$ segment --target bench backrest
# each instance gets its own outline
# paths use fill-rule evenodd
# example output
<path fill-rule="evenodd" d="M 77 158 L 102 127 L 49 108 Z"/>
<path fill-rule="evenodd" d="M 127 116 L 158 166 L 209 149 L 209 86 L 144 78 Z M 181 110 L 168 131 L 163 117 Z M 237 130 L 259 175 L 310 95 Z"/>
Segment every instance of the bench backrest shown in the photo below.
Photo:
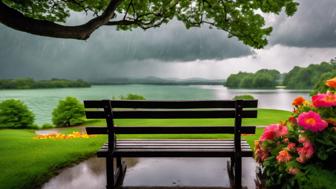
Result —
<path fill-rule="evenodd" d="M 105 119 L 106 121 L 107 127 L 87 127 L 86 129 L 88 134 L 108 134 L 108 140 L 109 146 L 114 146 L 116 138 L 115 134 L 195 134 L 208 133 L 206 134 L 223 133 L 234 134 L 235 144 L 235 149 L 240 152 L 240 146 L 241 134 L 251 134 L 255 133 L 255 126 L 241 126 L 242 122 L 242 118 L 257 118 L 257 100 L 222 100 L 200 101 L 174 101 L 122 100 L 88 100 L 84 101 L 86 117 L 89 119 Z M 113 119 L 180 119 L 182 118 L 190 118 L 194 119 L 211 118 L 234 118 L 234 126 L 196 126 L 191 127 L 179 126 L 171 126 L 167 127 L 161 126 L 139 126 L 115 127 Z M 244 108 L 253 108 L 246 110 Z"/>

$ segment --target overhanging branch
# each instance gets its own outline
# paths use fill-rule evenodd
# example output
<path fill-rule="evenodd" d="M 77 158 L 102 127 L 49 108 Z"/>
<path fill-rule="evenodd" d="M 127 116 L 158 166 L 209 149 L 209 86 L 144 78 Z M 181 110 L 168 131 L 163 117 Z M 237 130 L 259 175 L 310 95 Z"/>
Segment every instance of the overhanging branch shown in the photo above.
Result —
<path fill-rule="evenodd" d="M 92 33 L 99 27 L 108 23 L 110 19 L 114 16 L 114 12 L 117 7 L 123 0 L 111 0 L 109 4 L 101 16 L 97 16 L 86 23 L 81 25 L 75 26 L 66 26 L 43 20 L 39 20 L 24 16 L 23 14 L 16 10 L 9 7 L 0 0 L 0 22 L 7 26 L 17 30 L 33 34 L 44 36 L 60 38 L 67 38 L 85 40 L 89 38 Z"/>

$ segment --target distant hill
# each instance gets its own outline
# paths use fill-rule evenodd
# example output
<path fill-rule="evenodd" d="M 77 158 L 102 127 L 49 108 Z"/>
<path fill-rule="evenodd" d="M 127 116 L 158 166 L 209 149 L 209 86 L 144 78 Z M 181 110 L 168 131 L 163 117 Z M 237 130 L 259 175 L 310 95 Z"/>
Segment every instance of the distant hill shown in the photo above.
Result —
<path fill-rule="evenodd" d="M 147 77 L 145 78 L 113 78 L 103 79 L 92 81 L 89 83 L 96 85 L 105 85 L 134 84 L 142 84 L 163 85 L 222 85 L 224 80 L 225 79 L 220 79 L 212 80 L 201 78 L 178 79 L 173 78 L 167 79 L 165 79 L 157 77 Z"/>

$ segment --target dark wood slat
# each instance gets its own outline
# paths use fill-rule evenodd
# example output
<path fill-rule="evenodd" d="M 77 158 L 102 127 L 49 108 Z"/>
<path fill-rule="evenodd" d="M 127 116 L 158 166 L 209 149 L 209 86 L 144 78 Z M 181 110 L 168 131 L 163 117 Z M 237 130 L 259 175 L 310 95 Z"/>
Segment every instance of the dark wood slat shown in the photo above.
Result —
<path fill-rule="evenodd" d="M 188 146 L 186 145 L 191 146 L 230 146 L 234 144 L 235 143 L 225 143 L 221 144 L 215 143 L 167 143 L 169 144 L 161 143 L 121 143 L 117 142 L 117 145 L 120 146 L 147 146 L 145 145 L 154 146 Z M 246 143 L 245 143 L 241 145 L 244 146 L 250 146 Z"/>
<path fill-rule="evenodd" d="M 119 143 L 179 143 L 198 143 L 196 144 L 203 143 L 209 143 L 214 144 L 218 143 L 219 144 L 234 143 L 234 140 L 227 139 L 223 140 L 219 139 L 128 139 L 126 140 L 124 139 L 116 141 Z M 247 143 L 247 141 L 243 140 L 242 139 L 241 143 Z"/>
<path fill-rule="evenodd" d="M 108 132 L 107 127 L 85 127 L 86 133 L 89 134 L 95 134 L 93 135 L 100 134 L 108 134 Z"/>
<path fill-rule="evenodd" d="M 234 154 L 234 149 L 225 149 L 227 150 L 219 149 L 188 149 L 190 150 L 184 149 L 159 149 L 161 150 L 155 149 L 144 149 L 136 150 L 138 149 L 128 150 L 122 150 L 118 149 L 113 152 L 113 156 L 118 157 L 232 157 Z M 242 157 L 251 157 L 254 155 L 253 154 L 252 150 L 248 150 L 242 149 Z M 101 157 L 105 157 L 107 155 L 107 151 L 106 149 L 102 149 L 97 152 L 97 156 Z"/>
<path fill-rule="evenodd" d="M 235 147 L 231 145 L 207 145 L 209 146 L 201 145 L 165 145 L 167 146 L 159 145 L 120 145 L 116 147 L 117 151 L 119 149 L 232 149 Z M 242 149 L 250 149 L 250 147 L 245 145 L 241 146 Z M 107 146 L 103 147 L 106 148 L 107 148 Z"/>
<path fill-rule="evenodd" d="M 195 126 L 191 127 L 181 126 L 170 126 L 172 127 L 156 126 L 147 127 L 139 126 L 132 126 L 130 127 L 114 127 L 113 130 L 115 134 L 216 134 L 220 133 L 227 134 L 233 134 L 234 132 L 234 127 L 232 126 Z M 89 134 L 107 134 L 107 127 L 86 127 L 86 132 Z M 255 126 L 245 126 L 240 130 L 244 134 L 254 134 L 256 129 Z"/>
<path fill-rule="evenodd" d="M 142 110 L 136 111 L 122 111 L 118 110 L 120 111 L 113 111 L 113 118 L 120 119 L 145 119 L 143 118 L 150 119 L 176 119 L 191 118 L 189 119 L 196 118 L 194 119 L 203 118 L 234 118 L 235 116 L 235 111 L 233 110 L 219 110 L 197 111 L 148 111 Z M 106 118 L 106 117 L 103 111 L 85 111 L 87 119 L 88 118 L 101 119 Z M 257 116 L 257 111 L 255 110 L 246 110 L 241 113 L 242 118 L 256 118 Z"/>
<path fill-rule="evenodd" d="M 186 109 L 201 108 L 234 108 L 235 106 L 235 101 L 233 100 L 215 100 L 193 101 L 152 101 L 144 100 L 146 101 L 134 100 L 111 100 L 111 104 L 113 108 L 131 108 L 166 109 L 177 109 L 182 108 Z M 102 101 L 98 100 L 87 100 L 85 101 L 84 102 L 85 108 L 103 108 L 104 105 Z M 244 101 L 243 102 L 243 107 L 246 108 L 256 108 L 259 101 L 255 100 L 246 100 Z"/>

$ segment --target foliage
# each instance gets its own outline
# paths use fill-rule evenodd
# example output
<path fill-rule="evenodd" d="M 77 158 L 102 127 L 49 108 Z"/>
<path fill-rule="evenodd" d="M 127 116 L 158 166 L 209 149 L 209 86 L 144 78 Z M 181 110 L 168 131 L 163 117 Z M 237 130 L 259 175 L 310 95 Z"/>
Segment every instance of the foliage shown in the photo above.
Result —
<path fill-rule="evenodd" d="M 315 90 L 324 90 L 328 89 L 323 85 L 325 84 L 320 84 L 324 80 L 328 78 L 335 77 L 336 75 L 336 61 L 334 60 L 329 61 L 331 62 L 323 62 L 320 64 L 312 64 L 305 68 L 296 66 L 287 74 L 285 76 L 283 83 L 287 88 L 292 89 L 311 89 L 314 87 Z"/>
<path fill-rule="evenodd" d="M 23 78 L 19 79 L 14 79 L 0 80 L 0 89 L 25 89 L 46 88 L 64 88 L 85 87 L 90 87 L 90 84 L 82 80 L 75 80 L 73 81 L 64 79 L 60 79 L 42 80 L 36 81 L 30 78 Z"/>
<path fill-rule="evenodd" d="M 145 97 L 141 95 L 130 93 L 126 96 L 121 95 L 119 98 L 121 100 L 145 100 Z M 113 96 L 112 99 L 116 99 L 117 98 Z"/>
<path fill-rule="evenodd" d="M 56 127 L 52 124 L 48 123 L 44 123 L 41 127 L 40 129 L 48 129 Z"/>
<path fill-rule="evenodd" d="M 34 120 L 34 116 L 33 112 L 29 110 L 29 109 L 22 101 L 13 99 L 9 99 L 4 101 L 0 103 L 0 128 L 25 128 L 33 126 Z"/>
<path fill-rule="evenodd" d="M 184 23 L 187 28 L 194 27 L 199 27 L 205 24 L 228 32 L 229 37 L 235 36 L 244 43 L 255 48 L 263 48 L 267 43 L 267 37 L 273 29 L 270 27 L 266 27 L 264 18 L 260 12 L 265 13 L 272 13 L 279 14 L 283 9 L 289 17 L 296 12 L 298 4 L 295 0 L 272 0 L 262 1 L 258 0 L 242 1 L 233 1 L 225 0 L 221 1 L 209 0 L 205 1 L 197 0 L 189 1 L 191 0 L 159 0 L 149 0 L 145 1 L 139 0 L 120 0 L 119 3 L 115 0 L 111 0 L 111 3 L 116 3 L 115 15 L 108 25 L 116 25 L 119 30 L 127 30 L 135 28 L 141 28 L 146 29 L 160 26 L 176 19 Z M 106 0 L 101 1 L 83 0 L 22 0 L 3 0 L 3 2 L 12 8 L 22 13 L 27 17 L 54 22 L 65 22 L 70 15 L 70 11 L 78 12 L 93 13 L 94 16 L 103 15 L 103 11 L 107 8 L 110 1 Z"/>
<path fill-rule="evenodd" d="M 77 99 L 74 97 L 67 97 L 64 99 L 59 101 L 59 103 L 52 113 L 52 122 L 58 127 L 69 126 L 78 125 L 84 122 L 84 107 L 82 103 Z"/>
<path fill-rule="evenodd" d="M 255 88 L 259 89 L 266 88 L 274 88 L 278 85 L 278 81 L 280 77 L 280 72 L 276 70 L 271 70 L 263 69 L 253 73 L 240 72 L 237 74 L 231 74 L 228 78 L 225 83 L 225 86 L 229 88 Z"/>
<path fill-rule="evenodd" d="M 251 95 L 247 94 L 245 95 L 238 95 L 233 98 L 233 100 L 254 100 L 255 98 Z"/>
<path fill-rule="evenodd" d="M 263 173 L 267 180 L 266 181 L 267 186 L 273 188 L 333 188 L 336 184 L 336 172 L 335 174 L 336 165 L 334 161 L 336 157 L 336 77 L 326 82 L 328 88 L 328 92 L 322 92 L 312 96 L 312 102 L 308 101 L 301 97 L 296 98 L 293 102 L 294 110 L 292 114 L 287 121 L 271 125 L 265 128 L 264 132 L 256 143 L 255 154 L 256 160 L 263 168 Z"/>

